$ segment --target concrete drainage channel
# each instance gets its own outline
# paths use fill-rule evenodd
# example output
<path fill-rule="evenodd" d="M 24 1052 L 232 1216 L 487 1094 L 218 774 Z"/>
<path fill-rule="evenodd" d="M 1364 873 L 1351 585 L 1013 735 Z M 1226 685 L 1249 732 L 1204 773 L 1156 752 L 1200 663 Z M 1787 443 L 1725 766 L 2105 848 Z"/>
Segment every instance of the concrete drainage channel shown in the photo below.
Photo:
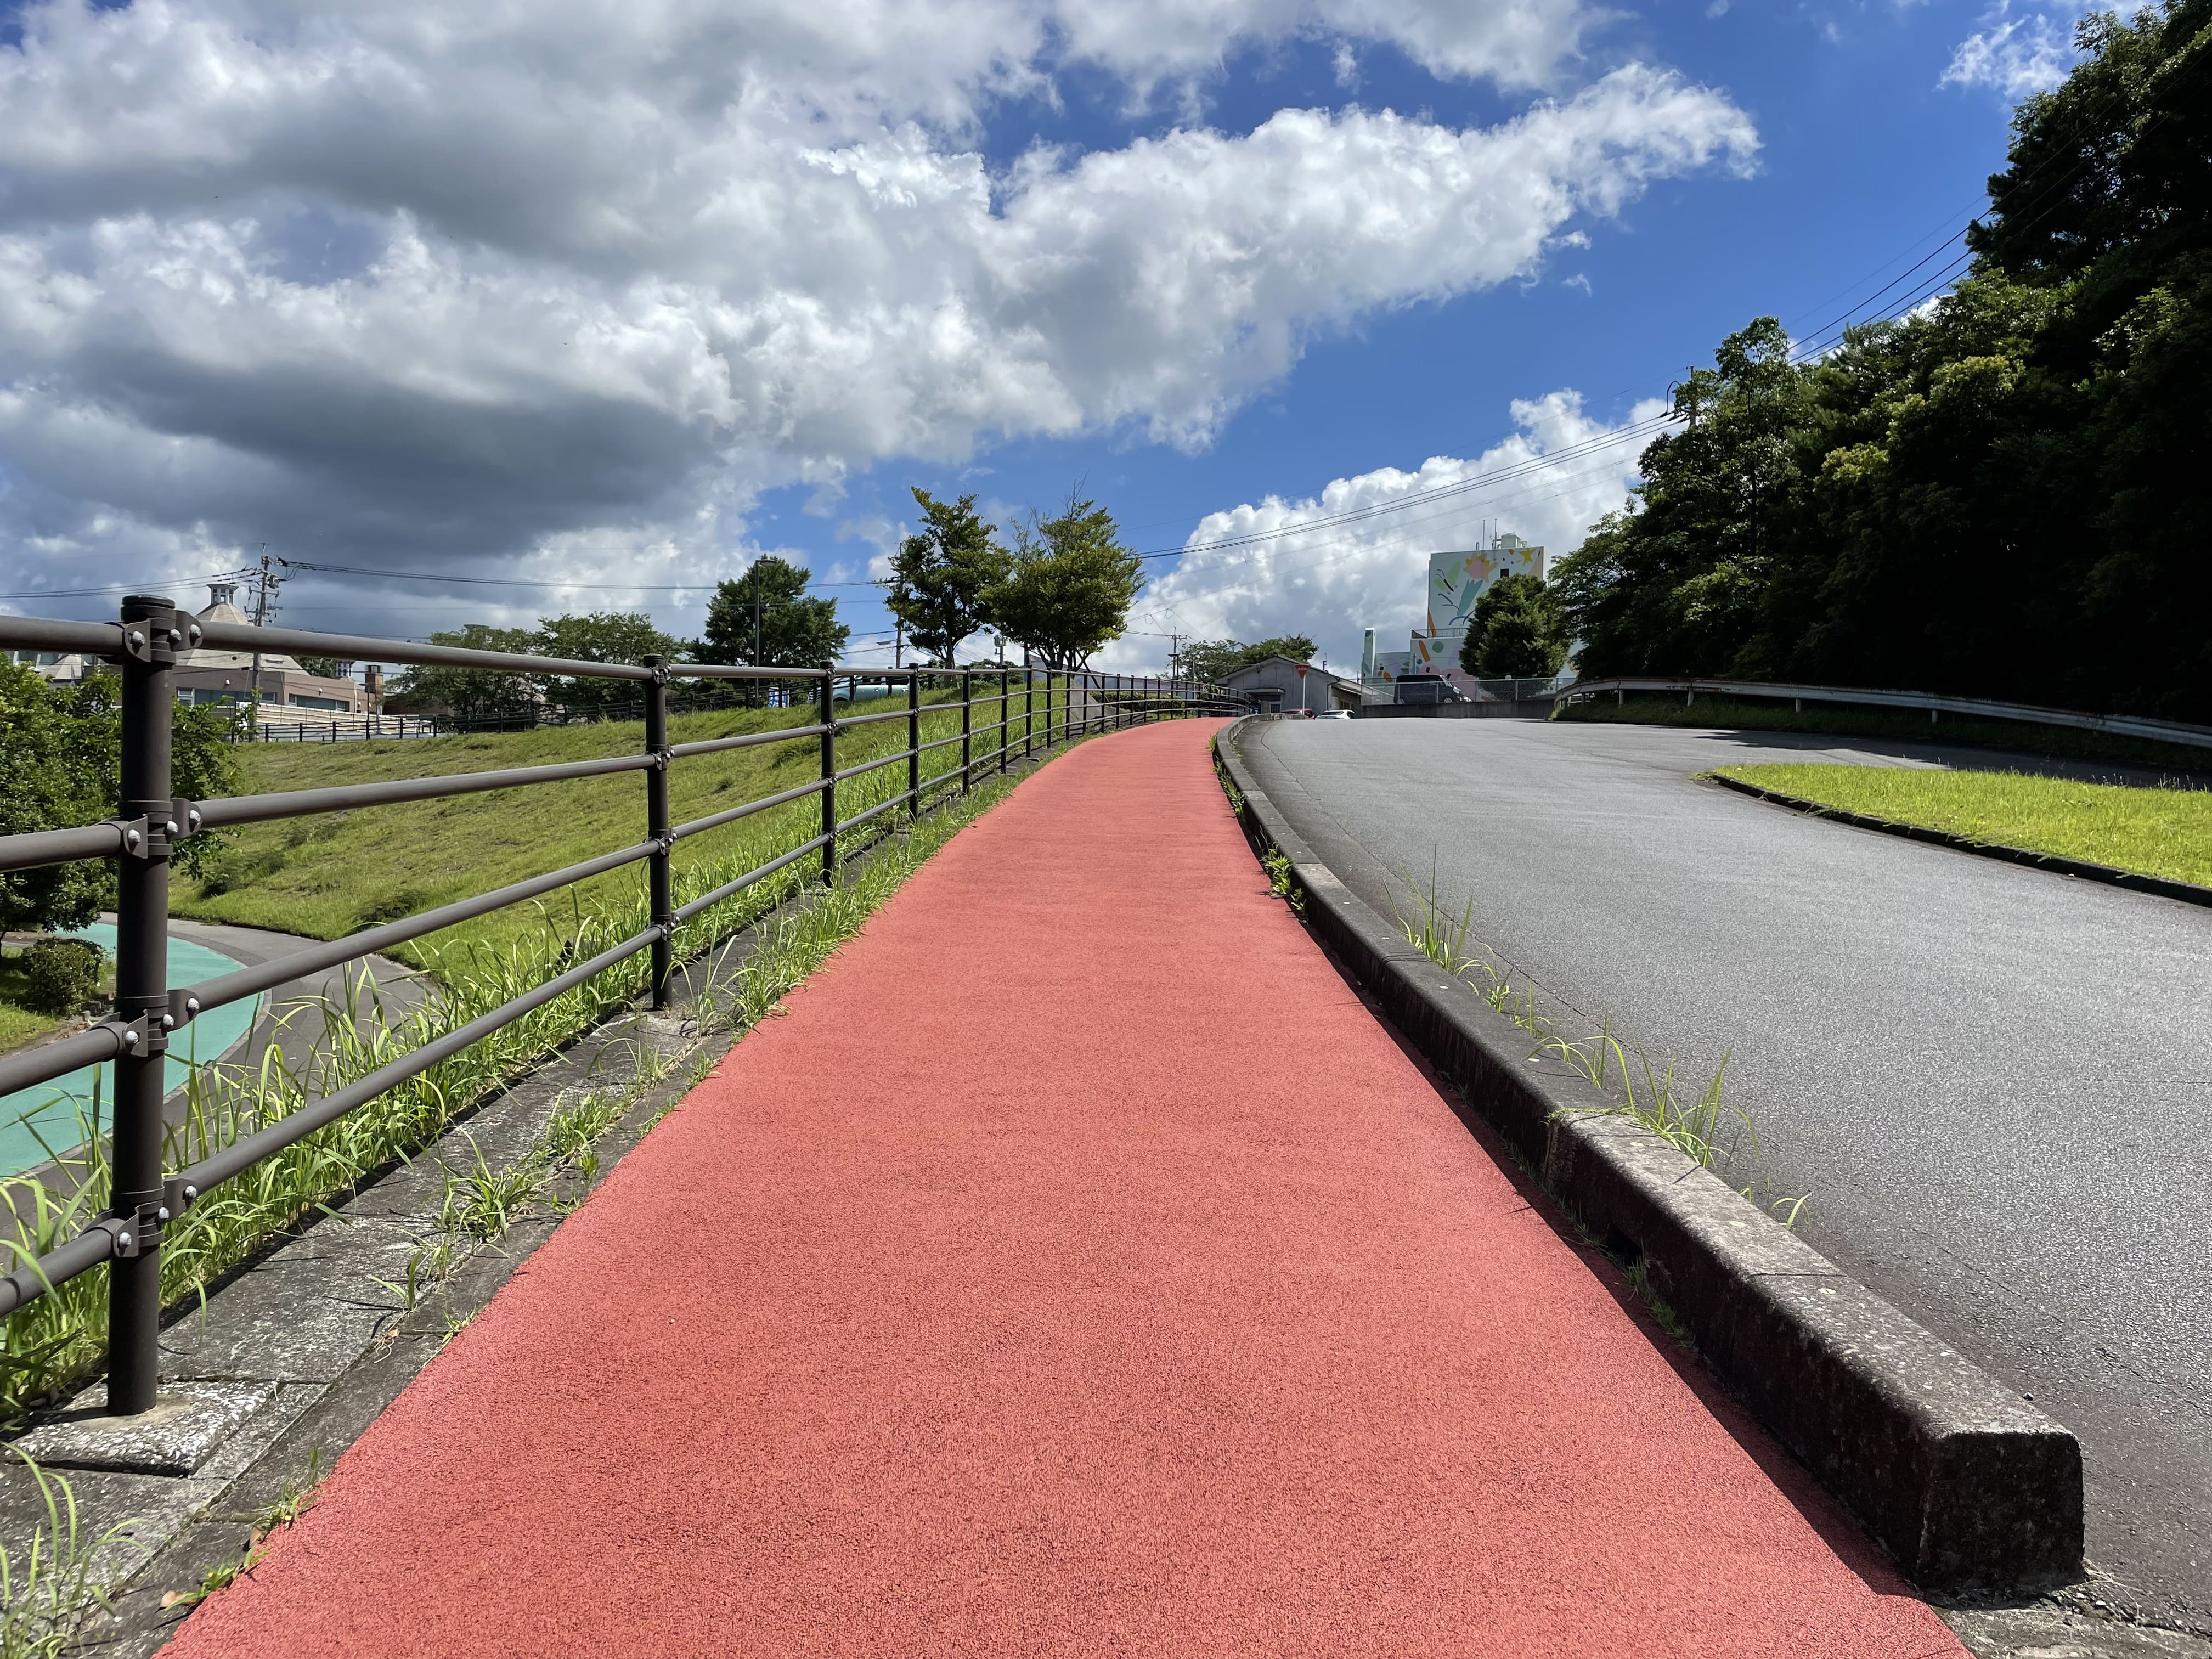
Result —
<path fill-rule="evenodd" d="M 2082 1577 L 2082 1478 L 2075 1437 L 1948 1345 L 1851 1279 L 1791 1231 L 1674 1146 L 1608 1108 L 1614 1103 L 1559 1060 L 1530 1054 L 1528 1036 L 1462 980 L 1443 971 L 1348 890 L 1277 811 L 1236 752 L 1237 723 L 1219 738 L 1217 754 L 1243 799 L 1239 816 L 1257 846 L 1285 856 L 1309 927 L 1401 1035 L 1614 1253 L 1639 1262 L 1727 1388 L 1848 1507 L 1923 1589 L 1958 1602 L 1953 1624 L 1985 1653 L 2107 1654 L 2192 1651 L 2137 1643 L 2154 1632 L 2112 1631 L 2111 1641 L 2078 1642 L 2061 1604 L 2039 1603 L 2034 1646 L 2015 1643 L 2028 1627 L 1996 1617 L 1977 1638 L 1978 1602 L 2021 1606 Z"/>

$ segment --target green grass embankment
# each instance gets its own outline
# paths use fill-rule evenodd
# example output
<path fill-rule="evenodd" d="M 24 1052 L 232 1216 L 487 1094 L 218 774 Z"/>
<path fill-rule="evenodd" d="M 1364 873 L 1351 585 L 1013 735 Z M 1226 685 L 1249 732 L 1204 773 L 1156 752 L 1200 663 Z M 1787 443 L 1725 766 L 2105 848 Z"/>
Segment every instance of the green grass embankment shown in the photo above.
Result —
<path fill-rule="evenodd" d="M 1617 704 L 1610 694 L 1601 694 L 1589 701 L 1560 707 L 1555 720 L 1877 737 L 1897 740 L 2146 767 L 2212 777 L 2212 750 L 2142 740 L 2065 726 L 1946 714 L 1932 723 L 1924 712 L 1865 706 L 1814 704 L 1797 712 L 1781 702 L 1701 696 L 1687 708 L 1679 694 L 1634 694 Z"/>
<path fill-rule="evenodd" d="M 2074 859 L 2212 887 L 2212 791 L 2198 788 L 2129 787 L 2004 772 L 1814 763 L 1784 763 L 1717 768 L 1719 775 L 1844 811 L 1937 830 L 1978 842 Z"/>
<path fill-rule="evenodd" d="M 213 858 L 206 880 L 177 879 L 171 906 L 178 915 L 332 939 L 640 842 L 646 836 L 644 773 L 628 773 L 243 826 Z M 256 745 L 241 750 L 248 792 L 258 793 L 579 761 L 642 751 L 641 723 L 611 723 L 389 742 Z M 679 824 L 819 777 L 818 738 L 809 738 L 676 761 L 670 773 L 672 818 Z M 672 857 L 680 900 L 810 838 L 820 827 L 817 797 L 807 797 L 679 842 Z M 434 963 L 455 944 L 498 947 L 578 913 L 617 908 L 642 898 L 646 867 L 641 863 L 546 897 L 464 923 L 393 952 L 416 963 Z M 812 708 L 722 710 L 672 717 L 669 740 L 677 744 L 811 723 Z M 841 769 L 904 748 L 905 722 L 890 719 L 842 734 L 836 744 Z M 905 789 L 906 767 L 896 763 L 838 786 L 841 818 Z M 960 716 L 939 694 L 923 714 L 923 741 L 957 735 Z M 997 703 L 976 702 L 976 753 L 996 747 Z M 958 769 L 957 745 L 924 755 L 923 777 Z M 1024 713 L 1018 693 L 1010 710 L 1018 743 Z M 863 702 L 859 714 L 888 712 L 895 703 Z M 1041 744 L 1045 720 L 1041 695 L 1036 717 Z"/>

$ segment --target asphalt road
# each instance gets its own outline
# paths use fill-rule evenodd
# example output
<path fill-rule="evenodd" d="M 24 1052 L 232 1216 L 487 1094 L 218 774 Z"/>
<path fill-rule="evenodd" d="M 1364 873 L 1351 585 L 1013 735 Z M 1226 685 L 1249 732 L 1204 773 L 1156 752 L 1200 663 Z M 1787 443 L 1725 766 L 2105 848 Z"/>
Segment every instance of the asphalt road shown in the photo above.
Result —
<path fill-rule="evenodd" d="M 2212 1630 L 2212 1250 L 2205 1188 L 2212 1164 L 2212 911 L 1799 816 L 1693 780 L 1694 772 L 1760 757 L 1989 765 L 1990 757 L 1877 740 L 1502 720 L 1266 723 L 1247 728 L 1239 748 L 1280 809 L 1353 890 L 1387 916 L 1411 871 L 1455 915 L 1472 899 L 1475 933 L 1571 1019 L 1602 1020 L 1704 1080 L 1726 1055 L 1729 1096 L 1756 1120 L 1769 1188 L 1810 1194 L 1799 1228 L 1835 1261 L 2043 1406 L 2082 1438 L 2088 1478 L 2088 1553 L 2117 1606 L 2190 1629 Z"/>

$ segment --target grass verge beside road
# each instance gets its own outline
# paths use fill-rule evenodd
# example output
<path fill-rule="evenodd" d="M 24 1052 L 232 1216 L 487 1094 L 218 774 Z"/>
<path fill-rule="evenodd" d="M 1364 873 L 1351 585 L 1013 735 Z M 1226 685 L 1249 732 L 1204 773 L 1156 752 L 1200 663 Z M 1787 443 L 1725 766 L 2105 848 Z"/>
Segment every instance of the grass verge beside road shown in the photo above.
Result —
<path fill-rule="evenodd" d="M 1979 842 L 2077 860 L 2212 887 L 2212 790 L 2087 783 L 2007 772 L 1858 766 L 1831 763 L 1781 763 L 1717 768 L 1717 775 L 1841 811 L 1948 832 Z"/>

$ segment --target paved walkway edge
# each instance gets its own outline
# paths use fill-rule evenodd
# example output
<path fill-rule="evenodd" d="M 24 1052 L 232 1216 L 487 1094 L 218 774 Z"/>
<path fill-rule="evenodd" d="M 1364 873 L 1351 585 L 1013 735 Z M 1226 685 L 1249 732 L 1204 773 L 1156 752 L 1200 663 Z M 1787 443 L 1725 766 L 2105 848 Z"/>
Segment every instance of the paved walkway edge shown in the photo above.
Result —
<path fill-rule="evenodd" d="M 1938 1338 L 1851 1279 L 1796 1235 L 1673 1146 L 1621 1115 L 1605 1115 L 1603 1097 L 1559 1064 L 1528 1054 L 1528 1037 L 1461 978 L 1446 974 L 1352 893 L 1281 817 L 1237 754 L 1237 721 L 1217 739 L 1217 755 L 1243 798 L 1238 814 L 1254 842 L 1287 856 L 1309 925 L 1407 1042 L 1535 1167 L 1559 1195 L 1610 1246 L 1638 1260 L 1725 1386 L 1850 1510 L 1924 1590 L 2030 1589 L 2079 1578 L 2083 1546 L 2082 1462 L 2075 1436 Z"/>
<path fill-rule="evenodd" d="M 2087 879 L 2199 905 L 2212 906 L 2212 888 L 2138 872 L 2004 844 L 1980 841 L 1936 828 L 1850 811 L 1733 778 L 1717 770 L 1704 775 L 1717 786 L 1811 816 L 1851 826 L 1931 843 L 1974 854 L 2039 868 L 2052 873 Z"/>

